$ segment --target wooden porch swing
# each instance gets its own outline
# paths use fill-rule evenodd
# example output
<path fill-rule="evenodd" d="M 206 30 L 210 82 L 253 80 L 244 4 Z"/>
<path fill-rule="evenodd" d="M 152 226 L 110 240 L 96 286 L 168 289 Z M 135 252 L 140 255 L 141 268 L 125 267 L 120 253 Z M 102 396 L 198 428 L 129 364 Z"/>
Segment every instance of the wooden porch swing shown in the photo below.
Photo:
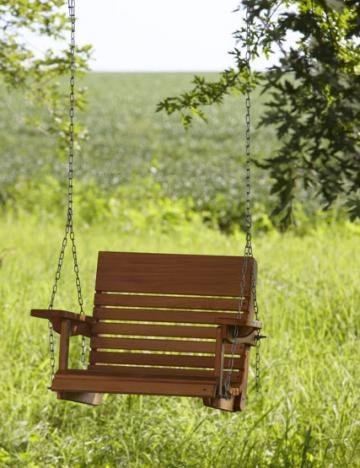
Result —
<path fill-rule="evenodd" d="M 59 368 L 54 377 L 51 388 L 58 393 L 59 398 L 93 404 L 101 403 L 103 393 L 126 393 L 202 397 L 205 405 L 238 411 L 244 407 L 250 346 L 255 345 L 260 323 L 253 320 L 253 309 L 252 286 L 256 270 L 255 259 L 240 257 L 135 253 L 99 252 L 93 317 L 60 310 L 32 310 L 31 315 L 50 320 L 56 332 L 60 333 L 60 345 Z M 69 337 L 78 334 L 90 337 L 91 352 L 87 370 L 68 370 Z M 240 276 L 245 264 L 245 285 L 241 317 L 238 317 Z M 227 372 L 231 371 L 230 394 L 228 398 L 218 398 Z M 235 343 L 234 359 L 232 373 L 230 368 L 231 354 L 231 343 Z M 239 332 L 234 339 L 234 329 L 237 325 Z"/>
<path fill-rule="evenodd" d="M 73 185 L 74 129 L 75 9 L 74 0 L 68 0 L 72 34 L 71 51 L 69 164 L 68 181 L 68 205 L 66 227 L 50 302 L 48 309 L 33 309 L 30 315 L 49 320 L 52 382 L 50 387 L 60 399 L 96 405 L 101 404 L 103 393 L 137 394 L 200 397 L 206 406 L 231 411 L 239 411 L 244 408 L 249 364 L 249 348 L 259 343 L 261 323 L 257 319 L 256 288 L 256 263 L 251 251 L 251 216 L 247 209 L 247 242 L 244 256 L 224 256 L 107 252 L 99 252 L 95 288 L 93 315 L 88 317 L 84 312 L 73 224 Z M 68 238 L 71 242 L 80 313 L 54 309 L 54 302 Z M 90 338 L 90 354 L 87 369 L 69 369 L 68 361 L 70 337 L 77 335 Z M 54 354 L 54 331 L 60 334 L 58 369 L 55 373 Z M 247 193 L 249 197 L 250 187 L 248 177 Z M 247 165 L 251 161 L 247 153 Z"/>

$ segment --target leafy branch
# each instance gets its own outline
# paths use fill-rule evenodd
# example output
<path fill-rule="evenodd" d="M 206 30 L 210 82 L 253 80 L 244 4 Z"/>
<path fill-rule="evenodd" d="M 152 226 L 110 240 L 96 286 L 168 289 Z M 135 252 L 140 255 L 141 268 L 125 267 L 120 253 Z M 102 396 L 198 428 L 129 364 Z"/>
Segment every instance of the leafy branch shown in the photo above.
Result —
<path fill-rule="evenodd" d="M 31 125 L 43 132 L 56 136 L 59 141 L 59 155 L 63 154 L 66 146 L 68 127 L 67 92 L 64 87 L 61 79 L 69 75 L 70 57 L 68 47 L 58 53 L 48 49 L 40 54 L 35 54 L 33 48 L 27 43 L 26 38 L 31 34 L 63 41 L 69 28 L 67 16 L 63 0 L 50 0 L 46 2 L 39 0 L 0 0 L 0 74 L 5 85 L 10 89 L 21 89 L 26 99 L 32 106 L 46 111 L 47 116 L 46 120 L 31 119 Z M 76 48 L 76 71 L 78 76 L 85 72 L 88 68 L 87 64 L 92 50 L 89 45 Z M 76 93 L 76 108 L 83 109 L 85 102 L 85 89 L 77 86 Z M 77 142 L 86 136 L 86 131 L 81 125 L 77 124 L 75 130 Z"/>
<path fill-rule="evenodd" d="M 178 112 L 185 127 L 191 125 L 193 118 L 199 117 L 206 121 L 205 107 L 222 103 L 225 96 L 235 92 L 244 94 L 246 83 L 249 79 L 252 87 L 258 86 L 267 98 L 265 111 L 259 125 L 274 127 L 281 145 L 269 158 L 258 164 L 269 172 L 272 182 L 271 192 L 277 195 L 278 202 L 272 216 L 280 216 L 283 227 L 291 222 L 293 201 L 301 189 L 317 196 L 326 210 L 338 199 L 347 206 L 351 220 L 360 217 L 360 162 L 359 139 L 360 109 L 360 51 L 358 46 L 360 31 L 360 3 L 352 0 L 243 0 L 236 11 L 240 14 L 247 6 L 251 25 L 249 41 L 252 59 L 263 55 L 268 57 L 276 51 L 280 54 L 279 64 L 268 67 L 266 73 L 254 72 L 249 76 L 245 61 L 246 31 L 245 24 L 234 33 L 238 45 L 232 52 L 236 62 L 236 68 L 223 71 L 217 81 L 208 81 L 198 75 L 194 79 L 192 89 L 176 97 L 165 98 L 156 108 L 171 113 Z M 290 34 L 297 40 L 289 41 Z"/>

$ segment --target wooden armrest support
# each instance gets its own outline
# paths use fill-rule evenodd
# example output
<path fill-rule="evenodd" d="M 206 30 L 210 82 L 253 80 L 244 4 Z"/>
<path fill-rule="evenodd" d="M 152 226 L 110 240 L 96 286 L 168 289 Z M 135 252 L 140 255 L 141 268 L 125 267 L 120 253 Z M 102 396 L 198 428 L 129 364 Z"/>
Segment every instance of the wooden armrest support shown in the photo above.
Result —
<path fill-rule="evenodd" d="M 224 340 L 231 342 L 237 341 L 240 345 L 240 343 L 246 344 L 253 345 L 255 344 L 255 337 L 261 328 L 261 322 L 247 319 L 246 317 L 242 318 L 221 318 L 221 317 L 216 320 L 217 324 L 221 326 Z M 237 328 L 236 338 L 235 336 L 235 328 Z"/>
<path fill-rule="evenodd" d="M 222 318 L 218 317 L 215 322 L 219 325 L 217 329 L 215 359 L 214 373 L 218 380 L 218 390 L 221 396 L 224 384 L 224 367 L 225 343 L 233 343 L 244 346 L 242 361 L 242 376 L 241 387 L 229 390 L 241 392 L 240 397 L 238 393 L 232 393 L 232 403 L 233 405 L 237 397 L 237 401 L 241 408 L 243 408 L 245 399 L 246 387 L 246 378 L 247 368 L 245 362 L 248 358 L 248 346 L 255 346 L 258 338 L 259 331 L 262 325 L 260 321 L 251 320 L 247 317 Z M 224 400 L 227 405 L 229 400 Z M 220 397 L 219 402 L 223 401 Z M 237 333 L 234 332 L 237 327 Z"/>
<path fill-rule="evenodd" d="M 79 314 L 63 310 L 35 309 L 31 309 L 31 316 L 45 319 L 50 320 L 52 324 L 55 332 L 60 333 L 61 331 L 61 322 L 64 320 L 69 320 L 71 323 L 71 335 L 78 335 L 91 336 L 91 328 L 94 321 L 93 317 Z"/>
<path fill-rule="evenodd" d="M 232 318 L 225 318 L 219 317 L 216 319 L 216 323 L 220 325 L 223 325 L 238 326 L 239 328 L 246 327 L 253 329 L 261 329 L 261 325 L 262 325 L 260 321 L 250 320 L 246 317 L 242 317 L 240 318 L 236 317 Z"/>
<path fill-rule="evenodd" d="M 261 321 L 256 321 L 250 320 L 245 317 L 243 318 L 237 318 L 218 318 L 216 321 L 220 326 L 222 330 L 222 334 L 223 340 L 227 342 L 248 345 L 252 346 L 256 345 L 256 337 L 258 332 L 261 328 Z M 237 327 L 237 333 L 235 331 Z"/>

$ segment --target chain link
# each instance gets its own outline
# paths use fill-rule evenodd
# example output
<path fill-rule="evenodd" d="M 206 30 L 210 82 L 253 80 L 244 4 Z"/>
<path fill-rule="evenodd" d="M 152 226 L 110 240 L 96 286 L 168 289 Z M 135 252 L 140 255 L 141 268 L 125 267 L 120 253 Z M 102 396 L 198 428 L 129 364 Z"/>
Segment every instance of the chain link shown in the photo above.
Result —
<path fill-rule="evenodd" d="M 245 115 L 245 125 L 246 129 L 245 134 L 246 146 L 245 150 L 246 154 L 246 212 L 245 216 L 246 222 L 246 237 L 245 256 L 253 257 L 252 240 L 252 226 L 251 203 L 251 82 L 251 31 L 250 10 L 248 5 L 246 12 L 246 54 L 245 59 L 248 71 L 248 79 L 246 84 L 245 99 L 246 114 Z M 256 339 L 255 378 L 255 383 L 256 391 L 260 392 L 260 353 L 261 333 L 258 329 Z M 254 275 L 252 282 L 252 290 L 253 304 L 255 315 L 255 319 L 259 321 L 259 314 L 256 291 L 256 279 Z"/>
<path fill-rule="evenodd" d="M 252 227 L 251 204 L 251 100 L 250 95 L 251 91 L 250 82 L 250 75 L 251 71 L 250 64 L 251 57 L 250 44 L 250 30 L 249 7 L 247 7 L 246 12 L 246 53 L 245 58 L 248 74 L 245 95 L 245 106 L 246 110 L 245 115 L 245 144 L 246 166 L 246 191 L 245 214 L 246 246 L 245 244 L 245 256 L 253 257 L 252 244 Z"/>
<path fill-rule="evenodd" d="M 251 76 L 251 49 L 250 42 L 251 38 L 249 5 L 246 9 L 246 45 L 245 60 L 248 72 L 245 94 L 245 195 L 245 226 L 246 240 L 244 254 L 245 256 L 240 277 L 240 296 L 238 312 L 238 317 L 241 317 L 244 301 L 246 273 L 248 271 L 249 259 L 253 257 L 252 241 L 252 226 L 251 203 L 251 86 L 250 82 Z M 224 380 L 224 388 L 220 388 L 220 396 L 230 398 L 231 378 L 234 364 L 236 348 L 236 339 L 239 334 L 239 327 L 235 327 L 233 335 L 234 340 L 231 346 L 230 352 L 231 356 L 228 368 L 230 369 Z M 260 331 L 258 329 L 256 339 L 255 383 L 256 390 L 260 391 Z M 259 320 L 259 314 L 256 293 L 256 277 L 254 274 L 251 280 L 251 286 L 255 316 L 256 320 Z"/>
<path fill-rule="evenodd" d="M 84 315 L 83 300 L 79 268 L 73 223 L 73 179 L 74 171 L 73 166 L 75 150 L 74 143 L 75 92 L 75 71 L 76 67 L 75 56 L 75 0 L 68 0 L 68 8 L 70 24 L 70 78 L 69 82 L 70 86 L 69 101 L 69 125 L 68 148 L 68 171 L 67 178 L 68 182 L 67 189 L 67 213 L 65 231 L 61 246 L 55 277 L 48 309 L 53 310 L 55 299 L 61 274 L 68 238 L 70 238 L 77 295 L 78 303 L 81 315 Z M 55 371 L 55 349 L 54 331 L 51 322 L 49 322 L 49 340 L 50 362 L 50 378 L 52 382 Z M 81 362 L 85 362 L 86 346 L 85 337 L 82 335 L 81 352 Z"/>

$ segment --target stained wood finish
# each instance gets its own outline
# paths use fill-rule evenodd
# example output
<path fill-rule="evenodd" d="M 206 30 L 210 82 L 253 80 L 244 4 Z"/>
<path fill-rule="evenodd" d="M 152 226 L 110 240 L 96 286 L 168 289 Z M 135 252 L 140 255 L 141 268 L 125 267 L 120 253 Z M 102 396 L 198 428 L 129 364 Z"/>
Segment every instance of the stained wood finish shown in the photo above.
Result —
<path fill-rule="evenodd" d="M 244 290 L 244 295 L 249 296 L 251 292 L 251 278 L 256 266 L 255 259 L 244 257 L 164 254 L 134 253 L 104 252 L 99 252 L 96 282 L 96 291 L 119 292 L 154 293 L 209 296 L 228 296 L 239 297 L 240 288 L 243 278 L 245 279 Z M 246 267 L 242 268 L 245 261 Z"/>
<path fill-rule="evenodd" d="M 233 396 L 232 395 L 229 399 L 214 397 L 216 398 L 208 397 L 204 397 L 203 400 L 204 405 L 210 407 L 218 409 L 225 411 L 230 412 L 240 411 L 240 408 L 237 403 L 237 397 Z"/>
<path fill-rule="evenodd" d="M 107 365 L 98 364 L 94 365 L 89 365 L 87 369 L 102 374 L 118 375 L 139 376 L 146 378 L 153 376 L 175 376 L 179 378 L 183 377 L 206 378 L 213 379 L 215 374 L 213 370 L 209 369 L 202 369 L 174 368 L 170 367 L 168 368 L 151 366 L 145 367 L 141 366 L 119 365 Z M 241 373 L 237 370 L 235 368 L 231 375 L 231 381 L 235 383 L 241 381 Z M 224 375 L 227 375 L 228 371 L 224 370 Z"/>
<path fill-rule="evenodd" d="M 149 351 L 173 351 L 197 353 L 215 353 L 215 341 L 176 340 L 168 339 L 149 339 L 127 338 L 120 338 L 96 336 L 91 338 L 90 344 L 91 348 L 98 349 L 144 350 Z M 243 348 L 240 344 L 235 347 L 235 354 L 240 354 Z M 231 344 L 225 343 L 225 353 L 231 353 Z"/>
<path fill-rule="evenodd" d="M 117 306 L 128 307 L 147 308 L 180 309 L 190 310 L 194 309 L 201 310 L 232 311 L 239 311 L 239 299 L 212 297 L 190 296 L 172 296 L 141 294 L 107 293 L 103 293 L 96 293 L 94 297 L 94 302 L 95 306 Z M 242 309 L 247 310 L 249 306 L 249 297 L 244 297 L 242 304 Z"/>
<path fill-rule="evenodd" d="M 102 404 L 103 398 L 103 393 L 83 392 L 76 392 L 62 391 L 58 391 L 57 394 L 57 398 L 61 400 L 73 401 L 73 402 L 86 404 L 96 406 Z"/>
<path fill-rule="evenodd" d="M 189 378 L 183 377 L 154 377 L 146 379 L 139 377 L 130 377 L 126 376 L 101 374 L 89 371 L 58 371 L 53 380 L 51 389 L 58 392 L 76 392 L 123 393 L 157 395 L 212 397 L 216 396 L 216 390 L 217 384 L 215 380 Z"/>
<path fill-rule="evenodd" d="M 31 309 L 31 316 L 39 318 L 47 319 L 51 322 L 55 332 L 61 333 L 61 323 L 63 319 L 70 320 L 71 324 L 71 334 L 72 336 L 80 334 L 86 336 L 91 336 L 91 325 L 96 322 L 93 317 L 82 315 L 67 311 L 54 309 L 51 310 L 47 309 Z"/>
<path fill-rule="evenodd" d="M 58 318 L 61 319 L 67 319 L 76 322 L 93 322 L 93 318 L 89 316 L 78 314 L 68 311 L 56 309 L 31 309 L 31 316 L 48 319 Z"/>
<path fill-rule="evenodd" d="M 59 370 L 66 370 L 68 367 L 69 345 L 71 330 L 71 321 L 67 319 L 62 319 L 60 328 L 61 332 L 60 336 L 59 353 Z"/>
<path fill-rule="evenodd" d="M 168 325 L 151 325 L 120 323 L 106 323 L 100 322 L 92 326 L 93 335 L 126 335 L 154 337 L 160 336 L 167 337 L 196 338 L 210 339 L 211 338 L 215 339 L 216 335 L 216 327 L 194 326 Z"/>
<path fill-rule="evenodd" d="M 186 367 L 207 368 L 214 369 L 214 356 L 203 356 L 172 354 L 161 354 L 139 353 L 115 352 L 103 352 L 91 351 L 90 356 L 90 363 L 105 363 L 128 364 L 173 367 Z M 230 359 L 224 359 L 224 366 L 226 369 L 229 365 Z M 235 358 L 234 363 L 235 367 L 239 365 L 240 360 Z"/>
<path fill-rule="evenodd" d="M 251 285 L 256 276 L 256 261 L 250 258 L 188 255 L 99 252 L 93 317 L 83 317 L 67 311 L 32 310 L 32 316 L 50 319 L 56 332 L 61 332 L 60 342 L 61 346 L 60 365 L 51 388 L 58 393 L 58 398 L 99 405 L 102 393 L 126 393 L 195 396 L 202 397 L 205 405 L 231 411 L 238 411 L 244 407 L 250 342 L 243 338 L 259 329 L 261 324 L 253 320 L 253 302 Z M 91 349 L 89 365 L 86 371 L 67 370 L 67 354 L 69 337 L 79 333 L 89 336 Z M 220 382 L 229 372 L 232 335 L 235 325 L 238 329 L 237 336 L 244 341 L 235 345 L 234 369 L 231 375 L 232 399 L 227 401 L 218 397 Z M 240 301 L 242 314 L 240 319 L 237 314 Z"/>
<path fill-rule="evenodd" d="M 94 318 L 101 320 L 114 320 L 137 321 L 169 322 L 182 323 L 205 324 L 215 324 L 218 318 L 218 314 L 215 312 L 187 311 L 170 310 L 142 309 L 126 309 L 104 308 L 94 308 Z M 221 314 L 230 321 L 236 318 L 236 313 L 234 312 L 230 314 L 225 312 Z"/>

